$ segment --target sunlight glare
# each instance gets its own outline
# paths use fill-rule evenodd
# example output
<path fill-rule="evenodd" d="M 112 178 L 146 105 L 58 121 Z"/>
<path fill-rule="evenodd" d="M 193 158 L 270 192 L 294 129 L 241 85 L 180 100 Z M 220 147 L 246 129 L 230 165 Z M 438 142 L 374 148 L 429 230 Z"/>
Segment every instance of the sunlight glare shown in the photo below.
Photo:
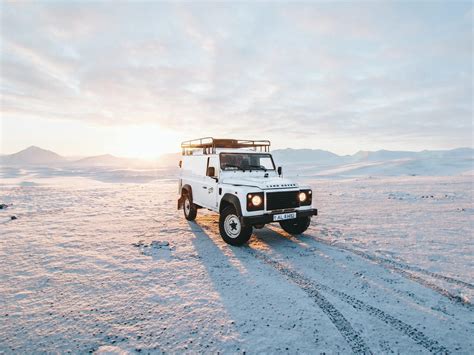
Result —
<path fill-rule="evenodd" d="M 179 151 L 179 132 L 164 129 L 157 124 L 140 124 L 142 125 L 122 126 L 115 129 L 115 140 L 113 148 L 114 154 L 118 156 L 146 159 L 154 159 L 166 153 L 173 153 Z"/>

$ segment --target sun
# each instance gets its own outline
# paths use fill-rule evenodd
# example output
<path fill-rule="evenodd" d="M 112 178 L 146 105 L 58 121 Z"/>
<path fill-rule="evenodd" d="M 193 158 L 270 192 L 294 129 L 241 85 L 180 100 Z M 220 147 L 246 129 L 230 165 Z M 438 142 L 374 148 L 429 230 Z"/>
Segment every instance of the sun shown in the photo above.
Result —
<path fill-rule="evenodd" d="M 143 124 L 139 125 L 135 125 L 116 127 L 114 130 L 114 146 L 111 150 L 116 155 L 126 157 L 145 159 L 154 159 L 164 154 L 176 152 L 180 150 L 179 141 L 179 133 L 175 131 L 164 129 L 156 124 Z"/>

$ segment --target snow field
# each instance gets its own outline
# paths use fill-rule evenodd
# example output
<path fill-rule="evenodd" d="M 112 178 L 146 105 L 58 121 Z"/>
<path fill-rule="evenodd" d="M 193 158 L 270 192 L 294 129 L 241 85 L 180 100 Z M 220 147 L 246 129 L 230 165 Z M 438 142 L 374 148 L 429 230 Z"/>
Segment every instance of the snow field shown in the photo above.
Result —
<path fill-rule="evenodd" d="M 323 352 L 387 353 L 391 352 L 414 353 L 442 352 L 469 353 L 474 351 L 471 337 L 473 320 L 472 229 L 473 218 L 472 183 L 468 177 L 430 178 L 417 177 L 311 181 L 319 214 L 304 236 L 291 237 L 274 225 L 255 231 L 249 245 L 242 248 L 227 246 L 218 235 L 217 215 L 201 210 L 195 223 L 185 221 L 181 211 L 176 211 L 176 183 L 163 180 L 142 184 L 101 183 L 86 179 L 30 179 L 31 185 L 7 178 L 0 187 L 0 202 L 10 206 L 0 212 L 0 258 L 2 265 L 0 276 L 0 352 L 105 352 L 109 351 L 142 352 L 306 353 Z M 16 215 L 18 220 L 8 220 L 9 215 Z"/>

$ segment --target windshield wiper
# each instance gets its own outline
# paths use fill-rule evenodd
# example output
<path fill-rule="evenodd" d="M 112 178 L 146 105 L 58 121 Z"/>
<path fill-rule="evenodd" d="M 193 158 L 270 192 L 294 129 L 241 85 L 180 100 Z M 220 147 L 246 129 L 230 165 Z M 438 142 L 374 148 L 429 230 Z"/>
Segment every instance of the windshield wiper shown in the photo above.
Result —
<path fill-rule="evenodd" d="M 237 165 L 231 164 L 224 164 L 224 169 L 230 167 L 237 168 L 237 169 L 245 171 L 242 167 Z"/>
<path fill-rule="evenodd" d="M 267 169 L 261 165 L 247 165 L 251 168 L 257 168 L 259 170 L 264 170 L 266 173 Z"/>

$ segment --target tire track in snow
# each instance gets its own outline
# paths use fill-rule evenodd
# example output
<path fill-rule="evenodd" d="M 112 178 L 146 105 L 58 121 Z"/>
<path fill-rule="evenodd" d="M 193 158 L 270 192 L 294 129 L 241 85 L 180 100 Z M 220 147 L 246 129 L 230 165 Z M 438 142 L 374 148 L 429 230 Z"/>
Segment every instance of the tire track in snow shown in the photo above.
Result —
<path fill-rule="evenodd" d="M 452 293 L 446 289 L 432 282 L 410 272 L 408 271 L 418 271 L 435 278 L 453 283 L 463 287 L 474 288 L 474 285 L 442 275 L 431 272 L 430 271 L 407 265 L 396 261 L 369 254 L 362 251 L 333 243 L 318 237 L 306 234 L 303 234 L 303 237 L 329 246 L 355 254 L 365 259 L 373 262 L 385 268 L 396 272 L 402 276 L 434 291 L 456 303 L 471 309 L 474 308 L 474 305 L 468 301 L 464 300 L 461 296 Z"/>
<path fill-rule="evenodd" d="M 378 261 L 378 257 L 356 250 L 347 249 L 343 247 L 339 249 L 351 252 L 368 260 L 372 261 L 385 268 L 393 271 L 399 274 L 404 277 L 436 292 L 454 302 L 461 305 L 469 308 L 473 308 L 473 306 L 470 302 L 466 301 L 459 296 L 452 293 L 446 289 L 417 275 L 411 273 L 406 269 L 389 264 L 385 264 Z M 338 248 L 340 246 L 335 246 Z"/>
<path fill-rule="evenodd" d="M 310 280 L 303 277 L 292 277 L 293 271 L 289 270 L 286 268 L 282 268 L 281 270 L 277 269 L 279 271 L 298 286 L 314 300 L 318 306 L 328 317 L 349 345 L 354 353 L 359 354 L 373 354 L 372 352 L 358 331 L 355 330 L 350 323 L 335 306 L 330 303 L 314 286 Z M 242 247 L 242 249 L 255 258 L 271 266 L 274 266 L 267 261 L 265 256 L 261 255 L 255 250 L 247 246 Z M 212 226 L 196 222 L 201 229 L 208 231 L 220 238 L 219 233 Z M 209 235 L 206 236 L 211 239 Z"/>
<path fill-rule="evenodd" d="M 336 244 L 315 236 L 310 236 L 312 239 L 330 246 L 332 246 L 354 253 L 367 259 L 376 262 L 380 264 L 384 264 L 396 267 L 402 269 L 422 273 L 428 276 L 450 283 L 454 284 L 474 290 L 474 285 L 470 283 L 454 278 L 443 275 L 415 266 L 405 264 L 397 261 L 384 258 L 369 254 L 359 250 Z M 331 231 L 324 227 L 321 232 L 327 236 Z M 334 234 L 343 235 L 340 231 Z M 303 234 L 307 237 L 309 235 Z"/>
<path fill-rule="evenodd" d="M 298 286 L 312 298 L 323 312 L 326 314 L 350 346 L 354 353 L 359 354 L 372 354 L 372 352 L 358 331 L 355 330 L 350 323 L 335 306 L 330 303 L 318 290 L 318 285 L 299 274 L 285 267 L 279 263 L 248 247 L 247 249 L 249 253 L 256 258 L 273 267 L 287 278 Z"/>
<path fill-rule="evenodd" d="M 327 292 L 336 296 L 357 310 L 363 311 L 379 319 L 388 325 L 404 334 L 423 347 L 432 353 L 445 354 L 449 354 L 449 350 L 440 344 L 412 326 L 379 309 L 345 293 L 316 282 L 295 271 L 281 263 L 254 249 L 247 247 L 248 253 L 266 264 L 271 266 L 301 288 L 311 297 L 315 300 L 318 305 L 328 316 L 352 348 L 355 353 L 370 353 L 370 350 L 357 331 L 353 329 L 349 322 L 344 317 L 319 291 Z"/>

